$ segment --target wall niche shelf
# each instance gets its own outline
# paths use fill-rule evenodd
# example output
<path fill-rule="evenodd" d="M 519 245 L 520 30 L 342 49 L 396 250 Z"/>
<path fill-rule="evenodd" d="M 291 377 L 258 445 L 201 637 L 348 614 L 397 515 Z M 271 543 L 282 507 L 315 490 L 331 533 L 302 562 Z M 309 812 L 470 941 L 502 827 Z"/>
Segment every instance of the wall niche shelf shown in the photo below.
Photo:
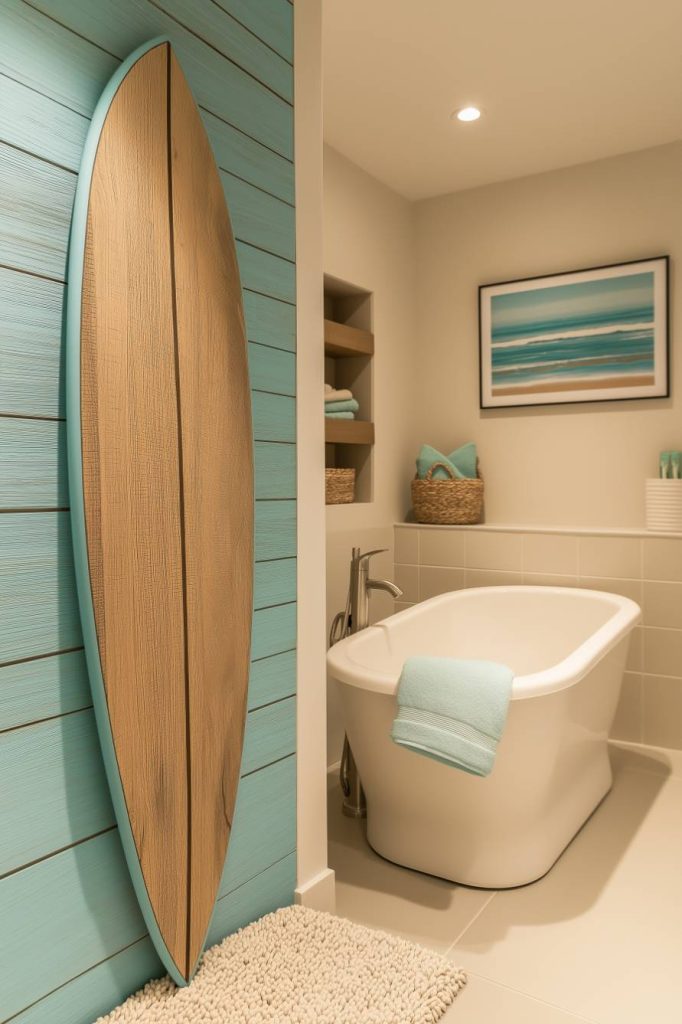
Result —
<path fill-rule="evenodd" d="M 325 354 L 330 357 L 345 358 L 360 356 L 372 356 L 374 352 L 374 335 L 369 331 L 336 322 L 332 320 L 324 319 L 324 340 Z"/>
<path fill-rule="evenodd" d="M 374 347 L 374 337 L 372 331 L 372 294 L 365 289 L 325 274 L 324 283 L 324 328 L 325 382 L 337 389 L 349 389 L 359 404 L 359 411 L 355 420 L 325 419 L 325 463 L 327 468 L 354 468 L 356 472 L 355 503 L 366 503 L 372 501 L 372 456 L 375 434 L 372 418 L 372 382 Z"/>
<path fill-rule="evenodd" d="M 333 420 L 328 419 L 325 424 L 325 443 L 332 444 L 373 445 L 374 441 L 374 423 L 356 420 L 355 421 Z"/>

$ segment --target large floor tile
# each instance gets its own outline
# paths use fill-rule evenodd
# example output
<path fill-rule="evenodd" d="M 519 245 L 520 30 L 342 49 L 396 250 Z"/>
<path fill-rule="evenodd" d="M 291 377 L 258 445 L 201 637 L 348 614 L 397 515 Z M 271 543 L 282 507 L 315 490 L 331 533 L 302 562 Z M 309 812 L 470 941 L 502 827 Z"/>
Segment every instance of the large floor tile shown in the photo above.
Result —
<path fill-rule="evenodd" d="M 523 994 L 474 975 L 469 975 L 467 984 L 441 1019 L 441 1024 L 580 1024 L 586 1020 Z"/>
<path fill-rule="evenodd" d="M 366 842 L 364 823 L 343 816 L 341 812 L 341 792 L 337 786 L 329 792 L 329 863 L 336 873 L 336 914 L 354 921 L 393 932 L 434 950 L 444 953 L 490 898 L 490 892 L 460 887 L 433 877 L 404 869 L 383 859 L 373 852 Z"/>
<path fill-rule="evenodd" d="M 641 1024 L 642 1020 L 665 1024 L 680 1021 L 679 977 L 682 960 L 682 780 L 666 774 L 661 765 L 643 751 L 632 749 L 617 754 L 614 789 L 546 877 L 531 886 L 497 893 L 450 950 L 451 959 L 472 972 L 601 1024 Z"/>

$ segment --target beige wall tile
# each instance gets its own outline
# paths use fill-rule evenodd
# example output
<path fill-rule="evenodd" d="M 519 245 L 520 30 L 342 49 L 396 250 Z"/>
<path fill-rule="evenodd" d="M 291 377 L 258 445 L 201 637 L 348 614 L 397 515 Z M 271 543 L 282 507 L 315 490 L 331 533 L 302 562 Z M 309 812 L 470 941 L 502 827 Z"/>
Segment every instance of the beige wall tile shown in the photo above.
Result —
<path fill-rule="evenodd" d="M 465 570 L 445 567 L 421 566 L 419 570 L 419 587 L 420 601 L 454 590 L 462 589 L 465 585 Z"/>
<path fill-rule="evenodd" d="M 628 770 L 651 773 L 666 777 L 670 776 L 677 779 L 682 779 L 682 749 L 678 750 L 670 748 L 656 748 L 648 745 L 645 749 L 638 749 L 629 744 L 625 745 L 626 741 L 611 739 L 609 743 L 609 754 L 612 766 L 615 774 L 623 770 Z"/>
<path fill-rule="evenodd" d="M 417 565 L 395 565 L 394 581 L 403 592 L 402 602 L 413 603 L 419 601 L 419 570 Z"/>
<path fill-rule="evenodd" d="M 662 675 L 682 677 L 682 630 L 648 627 L 643 630 L 644 636 L 642 666 L 642 671 L 655 675 Z"/>
<path fill-rule="evenodd" d="M 419 556 L 421 565 L 460 567 L 465 566 L 465 533 L 459 530 L 437 529 L 424 528 L 419 531 Z"/>
<path fill-rule="evenodd" d="M 524 573 L 535 573 L 569 575 L 578 575 L 578 537 L 555 534 L 530 533 L 523 536 L 523 565 Z"/>
<path fill-rule="evenodd" d="M 637 580 L 580 576 L 580 586 L 584 588 L 619 594 L 633 600 L 642 606 L 642 582 Z"/>
<path fill-rule="evenodd" d="M 641 672 L 643 669 L 643 661 L 644 631 L 643 627 L 638 626 L 631 632 L 626 667 L 626 671 Z"/>
<path fill-rule="evenodd" d="M 419 564 L 419 529 L 415 527 L 408 528 L 400 527 L 395 527 L 395 561 L 398 563 L 415 565 Z"/>
<path fill-rule="evenodd" d="M 523 535 L 519 533 L 509 533 L 481 532 L 471 531 L 466 534 L 466 540 L 465 563 L 467 568 L 496 570 L 501 571 L 516 571 L 521 572 L 523 567 Z"/>
<path fill-rule="evenodd" d="M 640 673 L 632 672 L 626 672 L 624 675 L 619 702 L 610 735 L 614 739 L 631 742 L 642 742 L 642 677 Z"/>
<path fill-rule="evenodd" d="M 587 576 L 641 579 L 641 538 L 625 537 L 581 536 L 578 543 L 579 559 L 579 572 L 581 576 Z"/>
<path fill-rule="evenodd" d="M 682 680 L 662 676 L 642 675 L 643 709 L 643 742 L 650 745 L 682 749 Z"/>
<path fill-rule="evenodd" d="M 643 581 L 643 601 L 644 625 L 651 626 L 669 627 L 678 629 L 682 628 L 682 584 L 670 582 L 657 582 Z"/>
<path fill-rule="evenodd" d="M 662 538 L 644 538 L 643 543 L 643 578 L 650 580 L 673 581 L 682 581 L 682 539 Z"/>
<path fill-rule="evenodd" d="M 523 581 L 523 577 L 521 573 L 507 572 L 478 569 L 467 569 L 465 573 L 465 584 L 467 588 L 491 586 L 508 586 L 521 585 Z"/>
<path fill-rule="evenodd" d="M 579 583 L 578 578 L 574 575 L 561 575 L 541 573 L 523 572 L 523 583 L 530 586 L 578 587 Z"/>
<path fill-rule="evenodd" d="M 409 608 L 413 607 L 413 603 L 408 602 L 396 601 L 394 606 L 395 610 L 395 613 L 405 610 Z"/>

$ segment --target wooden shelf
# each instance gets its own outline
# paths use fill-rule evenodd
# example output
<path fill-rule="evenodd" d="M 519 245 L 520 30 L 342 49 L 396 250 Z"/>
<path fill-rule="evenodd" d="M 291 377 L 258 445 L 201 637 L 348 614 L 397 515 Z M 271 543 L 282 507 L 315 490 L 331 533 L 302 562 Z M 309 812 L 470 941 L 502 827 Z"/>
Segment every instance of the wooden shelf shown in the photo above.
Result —
<path fill-rule="evenodd" d="M 374 445 L 374 424 L 370 422 L 357 420 L 339 420 L 327 418 L 325 424 L 325 443 L 333 444 Z"/>
<path fill-rule="evenodd" d="M 330 356 L 341 357 L 371 356 L 374 352 L 374 338 L 371 332 L 353 327 L 330 320 L 324 319 L 324 341 L 325 353 Z"/>

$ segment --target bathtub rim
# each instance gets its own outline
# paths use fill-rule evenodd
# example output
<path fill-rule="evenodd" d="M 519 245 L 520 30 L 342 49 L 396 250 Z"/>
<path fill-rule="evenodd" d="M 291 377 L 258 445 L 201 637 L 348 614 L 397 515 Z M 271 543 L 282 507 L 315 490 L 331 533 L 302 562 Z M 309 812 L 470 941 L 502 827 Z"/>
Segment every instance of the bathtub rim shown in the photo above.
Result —
<path fill-rule="evenodd" d="M 425 608 L 458 600 L 471 596 L 493 592 L 500 594 L 537 593 L 546 597 L 553 594 L 590 597 L 613 606 L 614 614 L 566 657 L 559 662 L 539 672 L 513 677 L 511 701 L 524 700 L 557 692 L 577 684 L 642 620 L 641 607 L 630 598 L 610 592 L 576 587 L 510 585 L 506 586 L 467 588 L 453 591 L 427 599 L 383 619 L 359 633 L 338 642 L 327 652 L 327 664 L 333 678 L 342 683 L 371 692 L 394 696 L 397 689 L 399 675 L 367 668 L 354 661 L 351 656 L 352 647 L 371 633 L 386 627 L 394 627 L 397 620 L 405 621 L 422 614 Z"/>

